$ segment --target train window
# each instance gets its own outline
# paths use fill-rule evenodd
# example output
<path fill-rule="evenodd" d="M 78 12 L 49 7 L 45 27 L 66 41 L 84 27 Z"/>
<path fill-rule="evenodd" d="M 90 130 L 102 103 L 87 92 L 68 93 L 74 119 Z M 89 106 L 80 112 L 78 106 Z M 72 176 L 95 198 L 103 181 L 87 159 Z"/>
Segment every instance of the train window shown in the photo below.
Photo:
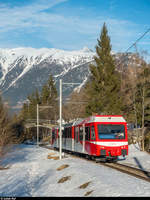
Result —
<path fill-rule="evenodd" d="M 115 125 L 109 124 L 107 125 L 101 124 L 99 125 L 98 126 L 98 134 L 100 139 L 124 139 L 125 137 L 125 129 L 124 125 Z"/>
<path fill-rule="evenodd" d="M 70 138 L 72 138 L 72 127 L 70 127 Z"/>
<path fill-rule="evenodd" d="M 64 130 L 62 130 L 62 138 L 64 138 Z M 58 136 L 59 136 L 59 135 L 58 134 Z"/>
<path fill-rule="evenodd" d="M 69 138 L 69 126 L 67 129 L 67 138 Z"/>
<path fill-rule="evenodd" d="M 91 128 L 91 140 L 95 140 L 95 129 L 93 125 Z"/>
<path fill-rule="evenodd" d="M 77 143 L 79 141 L 78 136 L 78 127 L 75 127 L 75 139 Z"/>
<path fill-rule="evenodd" d="M 67 128 L 67 138 L 69 138 L 69 128 Z"/>
<path fill-rule="evenodd" d="M 69 138 L 69 126 L 67 129 L 67 138 Z"/>
<path fill-rule="evenodd" d="M 65 127 L 63 134 L 65 136 L 63 136 L 65 139 L 66 135 L 66 129 Z"/>
<path fill-rule="evenodd" d="M 63 138 L 66 138 L 66 129 L 65 127 L 63 134 Z"/>
<path fill-rule="evenodd" d="M 67 131 L 66 138 L 68 138 L 68 132 L 69 132 L 67 127 L 66 129 Z"/>
<path fill-rule="evenodd" d="M 71 138 L 71 127 L 69 127 L 69 138 Z"/>
<path fill-rule="evenodd" d="M 53 130 L 52 133 L 52 139 L 55 139 L 55 130 Z"/>
<path fill-rule="evenodd" d="M 65 128 L 64 129 L 64 138 L 71 138 L 72 136 L 72 128 L 71 127 L 67 127 Z"/>
<path fill-rule="evenodd" d="M 57 137 L 57 130 L 55 130 L 55 140 Z"/>
<path fill-rule="evenodd" d="M 70 126 L 70 138 L 72 138 L 72 128 Z"/>
<path fill-rule="evenodd" d="M 90 140 L 90 127 L 85 127 L 85 139 L 86 141 Z"/>
<path fill-rule="evenodd" d="M 79 128 L 79 138 L 81 142 L 83 139 L 83 127 L 81 125 Z"/>

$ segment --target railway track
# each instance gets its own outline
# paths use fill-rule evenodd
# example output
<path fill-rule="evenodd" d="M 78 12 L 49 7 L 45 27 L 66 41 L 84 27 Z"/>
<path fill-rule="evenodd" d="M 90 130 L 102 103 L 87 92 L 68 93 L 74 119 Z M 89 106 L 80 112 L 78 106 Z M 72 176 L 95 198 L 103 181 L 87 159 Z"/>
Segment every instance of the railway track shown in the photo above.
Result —
<path fill-rule="evenodd" d="M 136 168 L 129 166 L 118 163 L 102 163 L 100 164 L 114 169 L 115 169 L 119 171 L 133 176 L 140 179 L 144 180 L 148 182 L 150 182 L 150 172 Z"/>
<path fill-rule="evenodd" d="M 123 164 L 117 163 L 109 163 L 111 162 L 107 163 L 99 162 L 96 164 L 98 164 L 114 169 L 120 171 L 120 172 L 128 174 L 140 179 L 144 180 L 148 182 L 150 182 L 150 173 L 149 171 L 143 170 L 129 166 Z M 77 157 L 81 159 L 85 159 L 90 162 L 95 162 L 95 160 L 88 159 L 82 156 L 83 157 L 80 157 L 74 154 L 73 155 L 68 153 L 70 155 L 74 157 Z M 56 149 L 42 145 L 41 147 L 48 148 L 46 149 L 56 150 Z M 65 153 L 67 153 L 66 151 Z"/>

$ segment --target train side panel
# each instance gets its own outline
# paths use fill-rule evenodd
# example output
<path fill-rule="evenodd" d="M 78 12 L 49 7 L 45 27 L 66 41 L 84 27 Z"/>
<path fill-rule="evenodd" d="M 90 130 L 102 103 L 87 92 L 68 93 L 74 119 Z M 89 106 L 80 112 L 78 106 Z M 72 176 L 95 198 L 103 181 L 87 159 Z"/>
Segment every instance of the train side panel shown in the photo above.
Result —
<path fill-rule="evenodd" d="M 83 153 L 83 147 L 82 142 L 81 144 L 79 137 L 80 137 L 80 133 L 81 129 L 80 131 L 80 126 L 75 126 L 74 129 L 74 151 L 76 152 Z"/>
<path fill-rule="evenodd" d="M 65 150 L 87 154 L 91 156 L 97 157 L 100 158 L 100 157 L 107 158 L 115 158 L 122 155 L 124 156 L 128 155 L 128 141 L 127 128 L 127 124 L 122 116 L 93 116 L 84 120 L 80 123 L 73 125 L 74 124 L 69 124 L 65 125 L 62 136 L 62 148 Z M 52 143 L 54 147 L 58 147 L 59 149 L 59 142 L 58 131 L 55 137 L 54 135 L 56 134 L 52 134 Z"/>

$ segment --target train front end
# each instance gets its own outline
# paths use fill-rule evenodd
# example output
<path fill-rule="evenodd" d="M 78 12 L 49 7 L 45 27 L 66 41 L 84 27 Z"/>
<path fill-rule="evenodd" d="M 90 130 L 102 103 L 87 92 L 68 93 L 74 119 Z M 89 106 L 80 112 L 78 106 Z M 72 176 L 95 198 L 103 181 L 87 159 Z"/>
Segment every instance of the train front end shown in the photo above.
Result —
<path fill-rule="evenodd" d="M 118 156 L 122 156 L 124 157 L 128 155 L 128 143 L 127 128 L 127 124 L 125 120 L 122 116 L 100 116 L 96 118 L 99 118 L 96 123 L 97 141 L 96 149 L 97 153 L 97 158 L 98 158 L 105 161 L 110 160 L 117 161 Z"/>

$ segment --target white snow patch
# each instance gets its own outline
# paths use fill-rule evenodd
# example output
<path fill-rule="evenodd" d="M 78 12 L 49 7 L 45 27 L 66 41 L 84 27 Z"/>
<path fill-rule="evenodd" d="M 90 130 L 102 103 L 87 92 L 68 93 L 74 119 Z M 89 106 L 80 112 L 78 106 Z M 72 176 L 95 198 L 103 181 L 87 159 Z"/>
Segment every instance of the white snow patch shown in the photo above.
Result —
<path fill-rule="evenodd" d="M 62 196 L 60 197 L 73 196 L 84 196 L 87 192 L 92 191 L 89 195 L 94 197 L 105 196 L 146 196 L 150 196 L 150 183 L 141 180 L 134 177 L 106 167 L 93 163 L 66 155 L 62 160 L 47 159 L 47 154 L 54 152 L 58 157 L 59 153 L 57 152 L 40 147 L 37 148 L 35 145 L 16 145 L 12 152 L 8 153 L 1 163 L 4 165 L 10 166 L 10 169 L 0 171 L 0 196 L 3 197 L 11 196 L 12 197 L 21 197 L 25 196 L 32 197 L 55 197 Z M 126 160 L 123 160 L 121 156 L 119 162 L 123 163 L 125 162 L 132 163 L 138 167 L 138 164 L 134 160 L 134 156 L 143 167 L 150 170 L 150 154 L 144 152 L 140 152 L 137 145 L 129 145 L 129 155 Z M 63 183 L 57 183 L 61 178 L 68 176 L 72 177 L 67 181 Z M 68 167 L 58 172 L 57 168 L 64 164 L 70 165 Z M 88 186 L 85 189 L 81 189 L 78 187 L 87 182 L 90 182 Z"/>

